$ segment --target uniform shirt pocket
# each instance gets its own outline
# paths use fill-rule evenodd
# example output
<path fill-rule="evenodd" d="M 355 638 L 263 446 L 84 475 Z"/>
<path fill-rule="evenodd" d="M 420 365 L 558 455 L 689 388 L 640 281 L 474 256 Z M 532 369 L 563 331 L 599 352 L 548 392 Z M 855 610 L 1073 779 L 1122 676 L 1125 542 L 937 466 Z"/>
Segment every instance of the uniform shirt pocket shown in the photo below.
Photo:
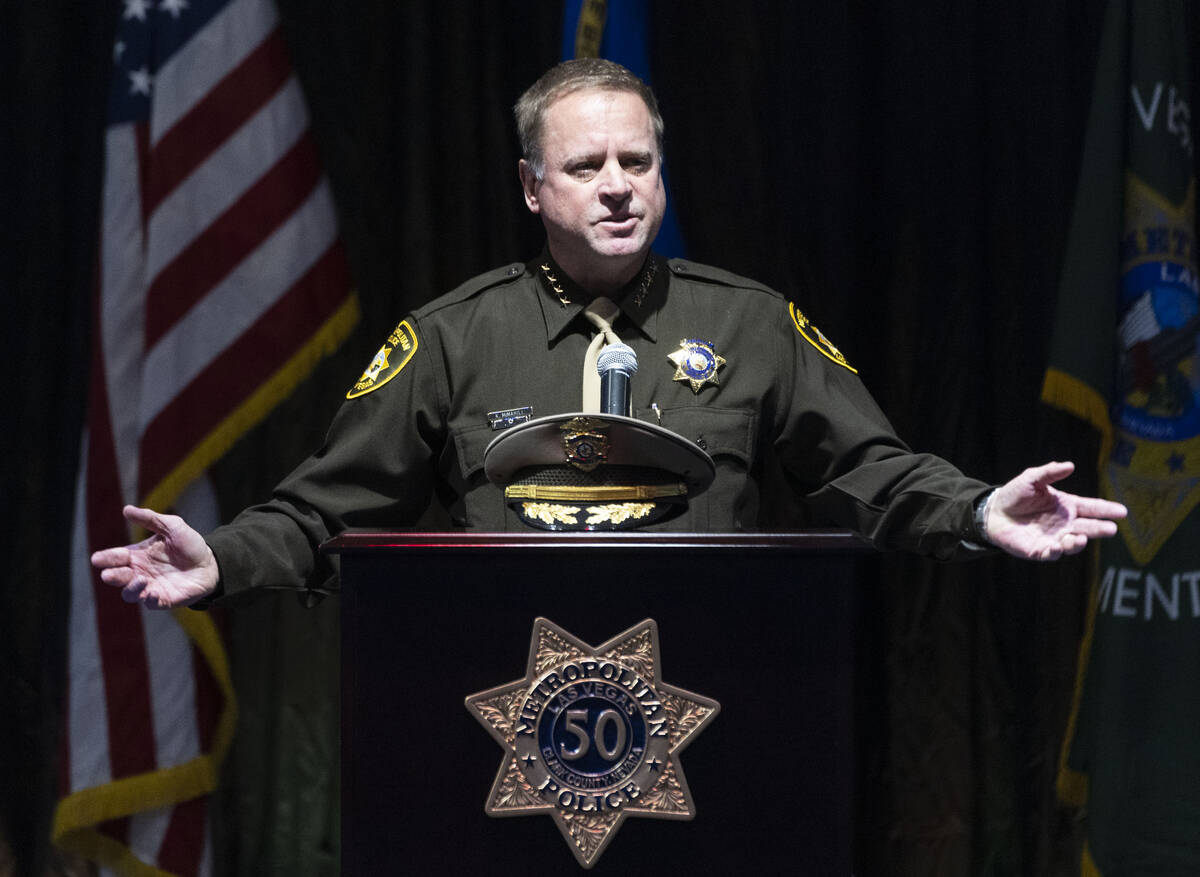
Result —
<path fill-rule="evenodd" d="M 733 409 L 697 406 L 679 408 L 664 408 L 657 410 L 661 417 L 660 422 L 652 409 L 639 409 L 634 413 L 639 419 L 659 425 L 693 442 L 715 459 L 721 456 L 737 458 L 747 469 L 752 465 L 757 419 L 757 412 L 750 409 Z"/>

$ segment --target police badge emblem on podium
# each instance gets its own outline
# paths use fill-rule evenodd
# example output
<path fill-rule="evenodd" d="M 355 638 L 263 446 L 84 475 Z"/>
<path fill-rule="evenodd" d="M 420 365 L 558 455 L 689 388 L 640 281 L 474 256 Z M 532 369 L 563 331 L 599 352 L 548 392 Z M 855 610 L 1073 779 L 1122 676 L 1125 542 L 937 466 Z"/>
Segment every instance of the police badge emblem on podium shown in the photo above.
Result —
<path fill-rule="evenodd" d="M 535 619 L 525 676 L 511 683 L 466 697 L 466 707 L 503 747 L 504 755 L 484 808 L 490 816 L 551 815 L 580 865 L 588 869 L 597 861 L 627 816 L 690 820 L 697 811 L 678 756 L 720 709 L 716 701 L 666 684 L 659 679 L 660 654 L 657 624 L 647 619 L 594 648 L 545 618 Z"/>

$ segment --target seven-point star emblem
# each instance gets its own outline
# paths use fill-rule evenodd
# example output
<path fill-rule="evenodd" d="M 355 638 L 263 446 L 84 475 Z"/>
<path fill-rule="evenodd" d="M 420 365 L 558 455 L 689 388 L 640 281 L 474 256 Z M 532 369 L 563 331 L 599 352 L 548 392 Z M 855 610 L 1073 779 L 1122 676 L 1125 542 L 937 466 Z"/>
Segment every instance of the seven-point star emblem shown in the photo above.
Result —
<path fill-rule="evenodd" d="M 696 811 L 678 754 L 719 711 L 718 702 L 660 682 L 657 623 L 648 619 L 594 648 L 542 617 L 534 621 L 526 674 L 523 679 L 466 697 L 466 705 L 506 752 L 485 806 L 491 817 L 547 813 L 554 819 L 579 863 L 586 868 L 595 863 L 627 815 L 690 820 Z"/>
<path fill-rule="evenodd" d="M 694 393 L 698 393 L 703 386 L 708 383 L 719 385 L 718 369 L 726 364 L 725 358 L 716 354 L 712 342 L 701 339 L 681 339 L 681 348 L 668 355 L 668 359 L 675 364 L 676 370 L 672 380 L 688 383 Z"/>

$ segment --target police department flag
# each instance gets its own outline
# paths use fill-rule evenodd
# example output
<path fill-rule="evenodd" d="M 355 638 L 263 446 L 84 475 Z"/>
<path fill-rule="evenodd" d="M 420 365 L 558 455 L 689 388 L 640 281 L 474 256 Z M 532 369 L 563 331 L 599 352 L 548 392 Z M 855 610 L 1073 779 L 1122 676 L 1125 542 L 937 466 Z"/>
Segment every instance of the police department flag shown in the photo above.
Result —
<path fill-rule="evenodd" d="M 130 501 L 166 510 L 202 472 L 279 401 L 346 335 L 357 318 L 327 183 L 319 169 L 302 93 L 290 68 L 275 10 L 266 0 L 120 0 L 106 147 L 97 286 L 93 300 L 89 403 L 73 522 L 68 694 L 60 772 L 61 795 L 53 827 L 55 841 L 122 874 L 204 874 L 212 870 L 206 802 L 233 734 L 235 709 L 225 652 L 210 616 L 196 611 L 148 612 L 122 602 L 116 590 L 99 582 L 87 561 L 92 550 L 130 542 L 120 507 Z"/>
<path fill-rule="evenodd" d="M 1194 136 L 1188 35 L 1193 32 L 1192 9 L 1181 0 L 1113 0 L 1106 15 L 1073 219 L 1068 240 L 1052 356 L 1043 391 L 1043 401 L 1089 420 L 1102 434 L 1100 474 L 1103 493 L 1130 508 L 1119 538 L 1102 542 L 1071 718 L 1060 767 L 1059 791 L 1064 800 L 1087 808 L 1083 875 L 1200 874 L 1200 511 L 1200 307 L 1196 274 Z"/>
<path fill-rule="evenodd" d="M 624 66 L 647 84 L 651 83 L 649 35 L 650 0 L 565 0 L 561 56 L 563 60 L 588 57 L 604 58 Z M 655 251 L 670 258 L 687 256 L 683 236 L 671 202 L 668 197 L 667 209 L 654 244 Z M 663 175 L 664 187 L 669 191 L 667 173 L 664 166 Z"/>

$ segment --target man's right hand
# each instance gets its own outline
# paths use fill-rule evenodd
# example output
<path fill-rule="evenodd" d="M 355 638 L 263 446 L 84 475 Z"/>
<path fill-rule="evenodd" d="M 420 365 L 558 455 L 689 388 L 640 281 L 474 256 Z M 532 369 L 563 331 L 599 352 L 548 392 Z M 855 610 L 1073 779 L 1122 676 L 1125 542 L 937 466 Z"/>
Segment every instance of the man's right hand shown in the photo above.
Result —
<path fill-rule="evenodd" d="M 191 604 L 213 593 L 218 586 L 219 572 L 215 557 L 202 536 L 181 518 L 129 505 L 123 509 L 124 518 L 150 532 L 150 537 L 136 544 L 97 551 L 91 557 L 92 565 L 101 571 L 101 581 L 122 589 L 122 597 L 126 602 L 139 603 L 150 609 L 167 609 Z"/>

